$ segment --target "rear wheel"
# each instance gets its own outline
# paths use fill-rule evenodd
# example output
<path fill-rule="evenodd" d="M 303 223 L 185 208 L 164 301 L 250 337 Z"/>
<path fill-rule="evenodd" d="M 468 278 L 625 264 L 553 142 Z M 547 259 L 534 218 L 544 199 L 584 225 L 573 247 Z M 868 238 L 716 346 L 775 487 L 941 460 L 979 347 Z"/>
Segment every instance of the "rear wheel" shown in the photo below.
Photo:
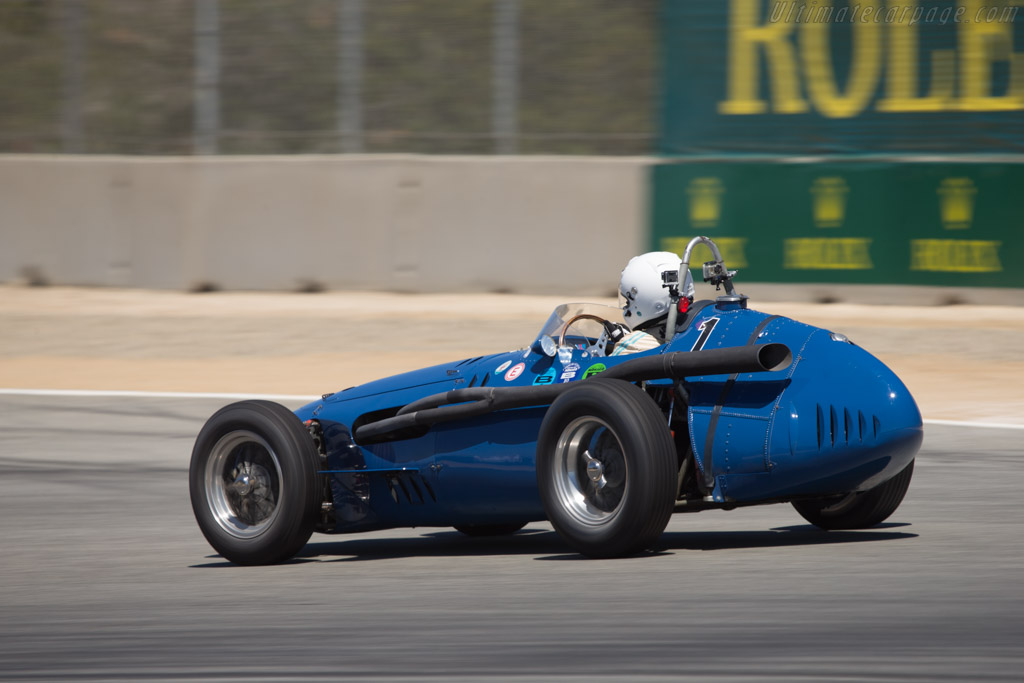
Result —
<path fill-rule="evenodd" d="M 863 492 L 853 493 L 841 498 L 826 498 L 797 501 L 793 502 L 793 506 L 802 517 L 812 524 L 826 530 L 846 530 L 870 528 L 884 521 L 899 507 L 907 491 L 913 474 L 914 463 L 912 460 L 907 467 L 893 478 L 873 488 Z"/>
<path fill-rule="evenodd" d="M 214 549 L 227 559 L 238 564 L 270 564 L 289 559 L 303 547 L 311 535 L 319 512 L 319 456 L 310 434 L 293 413 L 281 405 L 265 401 L 244 401 L 224 407 L 209 419 L 198 436 L 192 454 L 189 477 L 191 499 L 194 513 L 203 534 Z"/>
<path fill-rule="evenodd" d="M 545 511 L 554 528 L 578 551 L 591 557 L 615 557 L 639 552 L 655 542 L 666 526 L 674 508 L 677 457 L 665 417 L 652 399 L 640 389 L 626 381 L 598 379 L 583 382 L 561 395 L 548 410 L 540 430 L 537 454 L 538 485 Z"/>

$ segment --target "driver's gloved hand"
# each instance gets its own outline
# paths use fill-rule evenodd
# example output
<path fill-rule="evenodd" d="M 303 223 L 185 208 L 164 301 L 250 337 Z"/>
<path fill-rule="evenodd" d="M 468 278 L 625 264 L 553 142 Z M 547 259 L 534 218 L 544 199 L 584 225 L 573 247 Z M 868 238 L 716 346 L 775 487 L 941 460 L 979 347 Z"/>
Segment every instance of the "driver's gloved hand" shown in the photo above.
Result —
<path fill-rule="evenodd" d="M 594 345 L 592 350 L 594 356 L 606 356 L 610 354 L 617 343 L 630 333 L 630 328 L 622 324 L 608 321 L 604 321 L 604 330 Z"/>

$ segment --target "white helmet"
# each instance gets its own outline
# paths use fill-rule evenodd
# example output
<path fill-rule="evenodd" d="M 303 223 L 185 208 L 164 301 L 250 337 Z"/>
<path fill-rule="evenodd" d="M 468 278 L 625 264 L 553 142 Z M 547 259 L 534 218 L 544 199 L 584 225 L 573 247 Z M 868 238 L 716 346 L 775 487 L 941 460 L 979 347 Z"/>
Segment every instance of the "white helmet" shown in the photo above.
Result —
<path fill-rule="evenodd" d="M 678 273 L 681 263 L 679 256 L 670 252 L 651 252 L 632 258 L 622 272 L 620 280 L 620 293 L 625 299 L 623 310 L 625 321 L 633 329 L 642 328 L 667 315 L 671 302 L 669 291 L 662 273 Z M 680 297 L 693 297 L 694 287 L 692 277 L 687 269 L 680 287 Z"/>

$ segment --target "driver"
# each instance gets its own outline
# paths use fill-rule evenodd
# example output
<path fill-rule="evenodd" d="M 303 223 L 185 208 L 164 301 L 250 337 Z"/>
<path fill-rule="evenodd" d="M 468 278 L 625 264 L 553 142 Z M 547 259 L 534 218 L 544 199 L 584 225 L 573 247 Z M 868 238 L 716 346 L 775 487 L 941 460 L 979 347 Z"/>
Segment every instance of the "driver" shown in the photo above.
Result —
<path fill-rule="evenodd" d="M 668 284 L 676 282 L 682 259 L 672 252 L 650 252 L 632 258 L 621 273 L 619 291 L 624 300 L 623 313 L 627 327 L 618 326 L 614 331 L 603 334 L 597 345 L 608 357 L 635 353 L 655 348 L 664 342 L 667 317 L 672 302 Z M 694 288 L 692 277 L 687 269 L 680 291 L 679 311 L 685 312 L 693 300 Z"/>

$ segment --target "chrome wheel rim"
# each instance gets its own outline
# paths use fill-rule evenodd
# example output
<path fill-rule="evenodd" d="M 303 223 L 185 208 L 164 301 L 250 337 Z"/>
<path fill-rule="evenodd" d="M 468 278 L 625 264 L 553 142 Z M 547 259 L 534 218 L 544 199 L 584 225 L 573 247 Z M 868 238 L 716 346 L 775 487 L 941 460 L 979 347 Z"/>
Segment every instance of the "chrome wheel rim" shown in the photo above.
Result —
<path fill-rule="evenodd" d="M 248 430 L 236 430 L 223 435 L 212 448 L 205 470 L 205 490 L 215 521 L 226 532 L 235 538 L 246 539 L 260 535 L 274 522 L 281 508 L 281 490 L 282 474 L 279 460 L 275 452 L 262 437 Z"/>
<path fill-rule="evenodd" d="M 585 525 L 597 527 L 610 523 L 619 513 L 626 498 L 628 473 L 624 452 L 620 442 L 607 423 L 595 417 L 587 416 L 575 419 L 564 428 L 557 442 L 553 464 L 555 491 L 560 505 L 574 520 Z"/>

